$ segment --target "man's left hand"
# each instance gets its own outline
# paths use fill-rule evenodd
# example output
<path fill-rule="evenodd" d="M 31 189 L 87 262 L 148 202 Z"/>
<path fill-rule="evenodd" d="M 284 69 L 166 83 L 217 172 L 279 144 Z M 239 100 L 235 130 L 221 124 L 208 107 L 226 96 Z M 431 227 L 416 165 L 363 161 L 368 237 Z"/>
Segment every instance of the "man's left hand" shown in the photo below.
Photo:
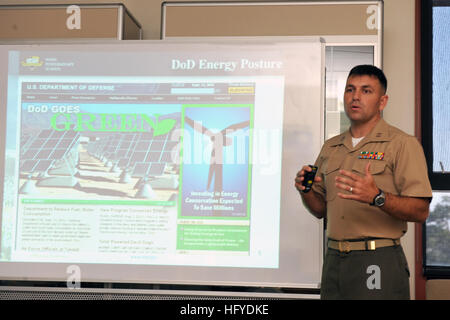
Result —
<path fill-rule="evenodd" d="M 344 193 L 338 192 L 337 195 L 344 199 L 349 199 L 371 204 L 374 198 L 379 192 L 379 190 L 375 183 L 373 176 L 370 173 L 370 161 L 366 166 L 365 171 L 365 175 L 363 176 L 358 175 L 346 170 L 339 170 L 340 176 L 336 177 L 336 186 L 338 189 L 346 191 L 350 193 Z"/>

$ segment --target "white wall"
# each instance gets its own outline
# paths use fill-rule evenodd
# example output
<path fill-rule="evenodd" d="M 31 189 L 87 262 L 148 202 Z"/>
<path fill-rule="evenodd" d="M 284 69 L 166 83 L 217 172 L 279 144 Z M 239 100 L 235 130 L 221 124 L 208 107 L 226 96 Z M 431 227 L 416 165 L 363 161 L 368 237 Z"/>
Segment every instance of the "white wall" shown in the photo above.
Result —
<path fill-rule="evenodd" d="M 388 82 L 389 103 L 384 112 L 384 118 L 390 123 L 408 133 L 414 135 L 415 123 L 415 58 L 415 0 L 384 0 L 384 35 L 383 66 Z M 414 298 L 415 287 L 414 283 L 415 267 L 414 259 L 415 259 L 414 223 L 408 223 L 408 231 L 402 242 L 411 272 L 411 297 Z"/>

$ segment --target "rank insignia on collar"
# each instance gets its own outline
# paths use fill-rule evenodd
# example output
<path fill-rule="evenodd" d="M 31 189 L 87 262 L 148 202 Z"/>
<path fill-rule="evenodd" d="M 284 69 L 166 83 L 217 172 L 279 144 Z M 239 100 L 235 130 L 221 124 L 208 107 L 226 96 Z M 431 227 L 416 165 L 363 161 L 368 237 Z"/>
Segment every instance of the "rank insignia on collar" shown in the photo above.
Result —
<path fill-rule="evenodd" d="M 382 152 L 375 152 L 361 151 L 359 157 L 359 159 L 365 159 L 382 160 L 384 157 L 384 153 Z"/>

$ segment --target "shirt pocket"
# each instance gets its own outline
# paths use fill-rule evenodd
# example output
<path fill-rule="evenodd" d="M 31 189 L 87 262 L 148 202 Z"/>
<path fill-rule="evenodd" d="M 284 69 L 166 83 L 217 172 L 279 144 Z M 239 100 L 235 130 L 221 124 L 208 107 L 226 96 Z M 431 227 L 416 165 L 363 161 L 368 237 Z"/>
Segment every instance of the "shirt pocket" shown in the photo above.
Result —
<path fill-rule="evenodd" d="M 384 160 L 374 160 L 360 159 L 356 160 L 353 166 L 353 172 L 365 177 L 365 169 L 368 162 L 372 163 L 369 170 L 373 178 L 377 187 L 381 189 L 385 192 L 388 192 L 395 195 L 399 194 L 396 187 L 394 183 L 392 167 L 389 160 L 385 158 Z"/>
<path fill-rule="evenodd" d="M 324 172 L 325 183 L 326 189 L 326 202 L 334 200 L 337 194 L 337 189 L 335 185 L 336 183 L 336 178 L 339 173 L 339 169 L 340 169 L 344 159 L 337 158 L 333 158 L 328 160 L 327 166 Z"/>
<path fill-rule="evenodd" d="M 362 159 L 356 161 L 352 169 L 354 171 L 364 176 L 366 172 L 366 167 L 368 162 L 369 163 L 370 161 L 370 166 L 369 170 L 370 174 L 374 175 L 378 175 L 383 173 L 386 169 L 386 165 L 387 165 L 385 161 L 375 160 L 362 160 Z"/>

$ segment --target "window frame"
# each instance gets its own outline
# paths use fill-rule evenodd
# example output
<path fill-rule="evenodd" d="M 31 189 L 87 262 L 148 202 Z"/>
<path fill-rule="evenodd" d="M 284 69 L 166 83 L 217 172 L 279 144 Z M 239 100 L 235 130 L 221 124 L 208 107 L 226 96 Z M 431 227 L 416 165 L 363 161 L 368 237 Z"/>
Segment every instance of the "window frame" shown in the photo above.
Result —
<path fill-rule="evenodd" d="M 433 152 L 433 26 L 433 7 L 450 7 L 450 0 L 421 0 L 421 26 L 420 49 L 421 78 L 420 82 L 421 90 L 421 105 L 420 109 L 421 119 L 421 138 L 424 151 L 427 162 L 429 178 L 433 191 L 450 191 L 450 172 L 433 172 L 433 161 L 434 157 Z M 423 275 L 428 279 L 438 278 L 443 279 L 450 278 L 450 266 L 427 265 L 427 258 L 426 254 L 427 250 L 427 225 L 426 222 L 422 225 L 422 250 L 423 258 L 422 263 L 423 271 Z"/>
<path fill-rule="evenodd" d="M 428 173 L 433 190 L 450 190 L 450 172 L 446 173 L 438 172 L 433 172 L 433 96 L 432 92 L 433 88 L 432 84 L 433 76 L 433 16 L 432 12 L 434 7 L 445 6 L 450 6 L 450 0 L 424 0 L 422 3 L 422 20 L 421 53 L 422 77 L 421 82 L 422 92 L 421 115 L 422 132 L 421 133 L 423 147 L 428 165 Z"/>

